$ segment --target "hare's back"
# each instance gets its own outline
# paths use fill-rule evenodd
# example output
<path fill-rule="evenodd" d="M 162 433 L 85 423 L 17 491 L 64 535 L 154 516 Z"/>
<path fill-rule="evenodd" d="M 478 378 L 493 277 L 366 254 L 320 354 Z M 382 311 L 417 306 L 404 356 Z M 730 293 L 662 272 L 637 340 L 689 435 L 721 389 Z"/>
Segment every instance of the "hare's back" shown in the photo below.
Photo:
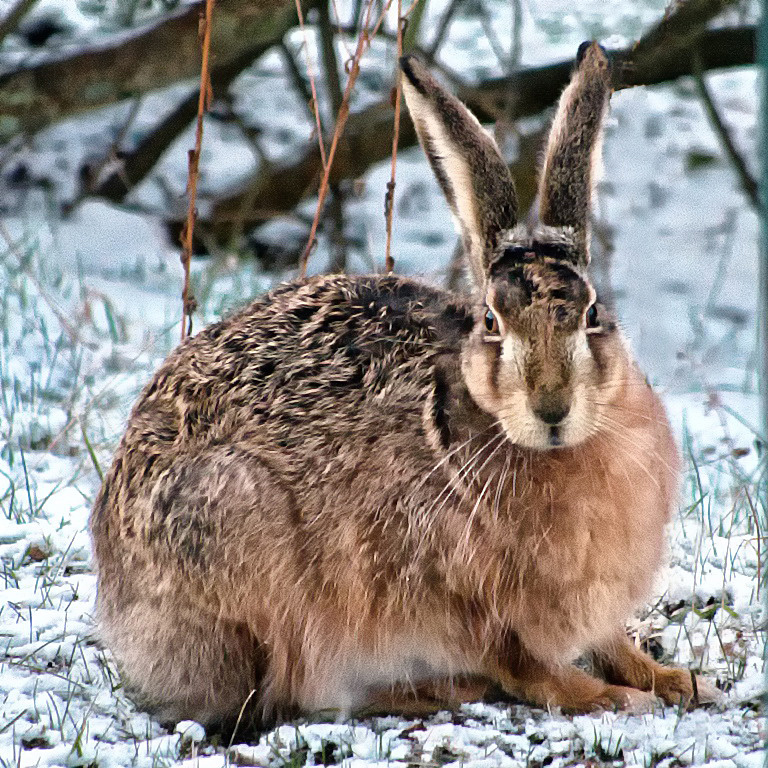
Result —
<path fill-rule="evenodd" d="M 434 364 L 439 357 L 458 355 L 462 340 L 472 327 L 472 309 L 461 297 L 403 278 L 331 276 L 284 284 L 229 318 L 207 328 L 173 353 L 146 387 L 133 412 L 126 440 L 133 434 L 145 446 L 155 438 L 178 447 L 249 440 L 305 455 L 311 444 L 348 441 L 361 431 L 391 429 L 394 422 L 406 429 L 414 429 L 413 419 L 420 421 L 424 402 L 433 388 Z"/>
<path fill-rule="evenodd" d="M 123 439 L 97 500 L 91 521 L 99 561 L 112 561 L 111 548 L 124 527 L 133 530 L 125 546 L 182 553 L 178 542 L 189 539 L 186 558 L 214 551 L 208 540 L 203 551 L 200 536 L 229 519 L 234 530 L 238 525 L 228 510 L 245 508 L 265 525 L 283 525 L 276 509 L 299 507 L 327 527 L 336 510 L 381 508 L 381 496 L 396 501 L 416 487 L 437 461 L 423 430 L 425 406 L 435 389 L 436 367 L 455 357 L 472 323 L 471 307 L 450 294 L 403 278 L 331 276 L 282 285 L 236 314 L 204 330 L 180 346 L 159 369 L 136 403 Z M 258 503 L 252 489 L 260 487 Z"/>

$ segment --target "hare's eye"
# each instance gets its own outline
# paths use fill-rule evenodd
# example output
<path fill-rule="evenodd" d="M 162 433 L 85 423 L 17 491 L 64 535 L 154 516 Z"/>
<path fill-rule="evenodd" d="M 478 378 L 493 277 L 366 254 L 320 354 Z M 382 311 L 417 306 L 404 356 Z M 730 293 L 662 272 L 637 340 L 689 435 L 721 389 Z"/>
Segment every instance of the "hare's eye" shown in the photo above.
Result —
<path fill-rule="evenodd" d="M 492 310 L 488 309 L 485 315 L 485 325 L 488 332 L 496 334 L 499 332 L 499 327 L 498 322 Z"/>
<path fill-rule="evenodd" d="M 596 328 L 599 326 L 598 313 L 597 309 L 596 304 L 593 303 L 587 311 L 586 318 L 586 324 L 587 328 Z"/>

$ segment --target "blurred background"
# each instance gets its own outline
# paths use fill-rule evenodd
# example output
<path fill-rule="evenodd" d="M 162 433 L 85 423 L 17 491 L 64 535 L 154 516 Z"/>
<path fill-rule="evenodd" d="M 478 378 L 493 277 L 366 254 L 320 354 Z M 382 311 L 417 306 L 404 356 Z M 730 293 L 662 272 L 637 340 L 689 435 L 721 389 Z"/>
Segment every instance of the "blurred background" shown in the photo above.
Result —
<path fill-rule="evenodd" d="M 644 366 L 656 382 L 677 390 L 755 389 L 757 258 L 755 2 L 716 0 L 602 2 L 594 0 L 402 0 L 403 47 L 424 57 L 495 133 L 515 174 L 524 211 L 532 203 L 537 163 L 554 101 L 565 84 L 576 49 L 583 39 L 598 39 L 613 55 L 616 87 L 605 143 L 605 172 L 595 209 L 595 276 L 604 298 L 615 304 Z M 203 4 L 154 0 L 3 0 L 0 40 L 0 208 L 8 246 L 45 252 L 47 267 L 86 282 L 89 292 L 108 298 L 116 331 L 130 335 L 133 321 L 164 323 L 180 312 L 179 235 L 186 215 L 187 153 L 193 147 L 200 61 L 196 32 Z M 327 152 L 351 72 L 356 77 L 348 97 L 350 116 L 336 151 L 309 271 L 382 272 L 385 261 L 385 205 L 394 121 L 392 105 L 397 53 L 397 2 L 361 0 L 219 0 L 214 12 L 211 58 L 212 102 L 204 122 L 193 271 L 197 326 L 293 274 L 308 239 L 323 169 L 317 126 Z M 395 271 L 462 288 L 462 260 L 446 206 L 418 148 L 403 105 L 393 209 L 392 253 Z"/>

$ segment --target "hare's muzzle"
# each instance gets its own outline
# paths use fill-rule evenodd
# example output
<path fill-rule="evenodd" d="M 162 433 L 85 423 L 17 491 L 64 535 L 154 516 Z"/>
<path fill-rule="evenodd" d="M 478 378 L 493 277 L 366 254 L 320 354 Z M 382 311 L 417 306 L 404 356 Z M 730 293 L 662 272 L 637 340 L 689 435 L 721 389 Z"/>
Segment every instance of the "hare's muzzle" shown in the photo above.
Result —
<path fill-rule="evenodd" d="M 570 398 L 568 393 L 564 391 L 551 391 L 545 390 L 532 394 L 531 399 L 531 407 L 534 414 L 546 424 L 550 426 L 556 426 L 562 423 L 567 416 L 570 410 Z"/>

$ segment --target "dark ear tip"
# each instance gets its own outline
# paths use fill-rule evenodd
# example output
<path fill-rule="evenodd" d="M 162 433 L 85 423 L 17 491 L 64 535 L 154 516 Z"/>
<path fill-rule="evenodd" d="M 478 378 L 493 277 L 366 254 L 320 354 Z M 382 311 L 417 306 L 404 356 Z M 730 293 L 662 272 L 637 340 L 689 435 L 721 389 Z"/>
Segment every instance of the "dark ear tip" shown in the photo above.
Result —
<path fill-rule="evenodd" d="M 426 72 L 423 64 L 419 58 L 412 54 L 406 54 L 399 59 L 399 64 L 403 74 L 414 88 L 420 93 L 424 94 L 424 86 L 422 82 L 423 77 Z"/>
<path fill-rule="evenodd" d="M 581 43 L 577 51 L 576 58 L 576 62 L 577 66 L 580 65 L 587 51 L 592 45 L 593 41 L 588 40 Z"/>
<path fill-rule="evenodd" d="M 576 58 L 576 63 L 579 67 L 589 52 L 593 51 L 597 57 L 597 61 L 608 62 L 608 57 L 605 48 L 596 41 L 592 40 L 588 40 L 581 43 L 577 51 Z"/>

